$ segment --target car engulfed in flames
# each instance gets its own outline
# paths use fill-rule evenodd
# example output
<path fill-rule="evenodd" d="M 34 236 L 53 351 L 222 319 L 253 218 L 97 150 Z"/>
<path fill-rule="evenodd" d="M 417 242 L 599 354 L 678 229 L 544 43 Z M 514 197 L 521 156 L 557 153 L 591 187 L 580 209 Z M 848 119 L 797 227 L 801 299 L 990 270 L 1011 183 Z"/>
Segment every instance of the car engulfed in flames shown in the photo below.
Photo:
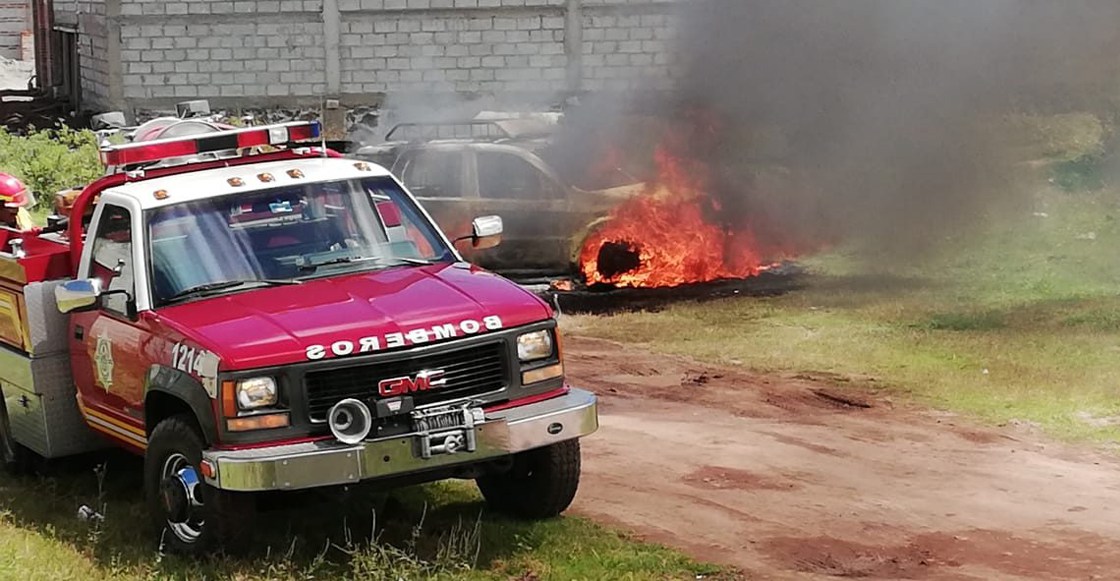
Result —
<path fill-rule="evenodd" d="M 578 255 L 579 274 L 586 285 L 628 288 L 660 288 L 752 277 L 769 270 L 798 254 L 775 241 L 764 240 L 751 224 L 751 217 L 727 212 L 718 196 L 713 195 L 710 165 L 705 161 L 674 154 L 675 148 L 669 143 L 662 143 L 655 150 L 655 178 L 648 182 L 643 193 L 628 199 L 613 209 L 608 217 L 584 239 Z"/>

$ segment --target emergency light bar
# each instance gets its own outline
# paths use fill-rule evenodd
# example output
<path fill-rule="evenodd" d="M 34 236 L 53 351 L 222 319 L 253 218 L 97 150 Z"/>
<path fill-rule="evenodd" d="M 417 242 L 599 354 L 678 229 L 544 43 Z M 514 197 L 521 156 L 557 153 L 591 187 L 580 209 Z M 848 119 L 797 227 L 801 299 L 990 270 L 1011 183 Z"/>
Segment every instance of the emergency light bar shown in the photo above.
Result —
<path fill-rule="evenodd" d="M 101 161 L 108 168 L 221 151 L 262 146 L 279 146 L 318 139 L 322 133 L 319 121 L 304 121 L 232 130 L 186 137 L 169 138 L 104 148 L 100 150 Z"/>

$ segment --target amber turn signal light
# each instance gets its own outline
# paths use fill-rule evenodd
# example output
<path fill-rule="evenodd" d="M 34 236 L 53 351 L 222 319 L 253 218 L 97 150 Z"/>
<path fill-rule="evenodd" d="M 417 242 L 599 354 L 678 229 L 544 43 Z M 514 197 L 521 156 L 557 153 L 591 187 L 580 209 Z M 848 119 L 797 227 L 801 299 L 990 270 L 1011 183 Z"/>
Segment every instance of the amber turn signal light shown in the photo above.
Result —
<path fill-rule="evenodd" d="M 286 427 L 290 425 L 289 413 L 280 413 L 278 414 L 270 414 L 228 419 L 227 422 L 227 430 L 231 432 L 238 432 L 254 430 L 279 428 Z"/>
<path fill-rule="evenodd" d="M 236 403 L 236 396 L 235 381 L 222 381 L 221 388 L 222 412 L 225 417 L 236 417 L 238 413 L 238 409 Z"/>
<path fill-rule="evenodd" d="M 523 372 L 522 377 L 522 385 L 528 385 L 563 376 L 563 363 L 558 363 L 550 366 Z"/>

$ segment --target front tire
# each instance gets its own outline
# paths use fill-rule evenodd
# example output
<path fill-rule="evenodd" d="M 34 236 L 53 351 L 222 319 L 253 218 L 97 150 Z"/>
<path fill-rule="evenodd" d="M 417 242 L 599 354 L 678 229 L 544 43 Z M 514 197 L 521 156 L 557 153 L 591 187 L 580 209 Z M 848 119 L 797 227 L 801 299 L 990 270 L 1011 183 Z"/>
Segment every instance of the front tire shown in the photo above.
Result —
<path fill-rule="evenodd" d="M 150 514 L 168 553 L 198 556 L 217 550 L 233 553 L 243 552 L 251 543 L 255 513 L 255 499 L 252 495 L 225 491 L 209 486 L 203 480 L 198 469 L 204 446 L 203 439 L 191 416 L 181 415 L 163 420 L 152 430 L 146 455 L 144 471 L 145 489 Z"/>
<path fill-rule="evenodd" d="M 521 519 L 535 520 L 551 518 L 559 515 L 569 507 L 578 489 L 581 469 L 580 441 L 574 439 L 553 444 L 549 446 L 520 453 L 514 456 L 513 464 L 510 470 L 481 477 L 476 482 L 481 493 L 490 507 L 499 512 Z"/>

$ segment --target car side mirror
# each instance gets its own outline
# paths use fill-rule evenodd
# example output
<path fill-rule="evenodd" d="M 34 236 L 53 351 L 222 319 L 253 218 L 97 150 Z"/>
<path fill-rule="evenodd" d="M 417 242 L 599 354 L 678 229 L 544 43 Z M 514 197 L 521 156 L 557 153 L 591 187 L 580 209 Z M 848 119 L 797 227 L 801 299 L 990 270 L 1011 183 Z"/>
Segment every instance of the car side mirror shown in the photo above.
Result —
<path fill-rule="evenodd" d="M 55 295 L 57 307 L 61 313 L 81 312 L 91 310 L 97 306 L 98 300 L 103 295 L 102 283 L 98 278 L 67 281 L 55 288 Z"/>
<path fill-rule="evenodd" d="M 501 217 L 496 215 L 475 218 L 472 222 L 472 244 L 475 249 L 486 249 L 496 247 L 501 243 L 503 231 L 503 221 Z"/>

